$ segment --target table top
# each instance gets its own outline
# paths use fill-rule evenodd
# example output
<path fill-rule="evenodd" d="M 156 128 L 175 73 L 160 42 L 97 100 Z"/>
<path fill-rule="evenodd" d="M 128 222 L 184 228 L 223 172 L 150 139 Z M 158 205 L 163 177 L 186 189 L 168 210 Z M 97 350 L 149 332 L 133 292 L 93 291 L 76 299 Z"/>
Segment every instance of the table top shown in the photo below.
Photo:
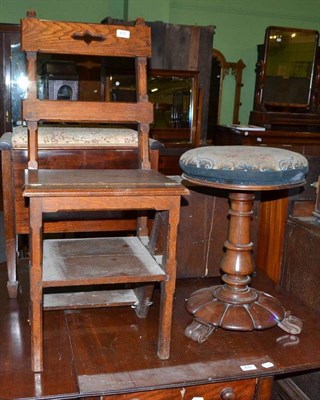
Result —
<path fill-rule="evenodd" d="M 237 135 L 243 136 L 264 137 L 271 137 L 275 138 L 279 137 L 284 138 L 299 138 L 307 140 L 311 140 L 316 139 L 318 142 L 320 139 L 320 132 L 303 131 L 293 130 L 287 130 L 283 129 L 283 130 L 258 129 L 258 126 L 256 130 L 252 125 L 248 125 L 247 130 L 245 125 L 241 125 L 239 129 L 235 126 L 219 125 L 218 128 L 218 132 L 224 133 L 227 132 L 231 132 Z"/>
<path fill-rule="evenodd" d="M 192 341 L 184 336 L 184 329 L 193 319 L 185 309 L 185 300 L 194 290 L 217 283 L 216 278 L 204 279 L 186 279 L 178 281 L 174 306 L 173 328 L 170 360 L 162 361 L 157 357 L 158 303 L 158 296 L 156 291 L 153 304 L 146 319 L 139 319 L 130 307 L 61 311 L 46 311 L 44 322 L 44 351 L 45 363 L 44 372 L 40 374 L 32 374 L 30 366 L 30 328 L 28 324 L 28 267 L 19 270 L 22 290 L 17 300 L 8 300 L 4 290 L 0 295 L 3 306 L 0 310 L 2 329 L 2 341 L 1 356 L 5 361 L 0 362 L 0 398 L 26 398 L 35 396 L 60 396 L 64 398 L 73 394 L 102 393 L 117 393 L 160 388 L 184 386 L 277 375 L 298 371 L 320 368 L 320 350 L 319 341 L 320 323 L 319 314 L 312 312 L 283 291 L 274 287 L 272 282 L 259 273 L 253 280 L 253 286 L 276 296 L 283 306 L 294 315 L 302 318 L 304 326 L 301 334 L 297 336 L 289 335 L 278 327 L 262 331 L 238 332 L 217 329 L 205 343 L 200 344 Z M 1 268 L 1 281 L 6 281 L 5 270 Z"/>

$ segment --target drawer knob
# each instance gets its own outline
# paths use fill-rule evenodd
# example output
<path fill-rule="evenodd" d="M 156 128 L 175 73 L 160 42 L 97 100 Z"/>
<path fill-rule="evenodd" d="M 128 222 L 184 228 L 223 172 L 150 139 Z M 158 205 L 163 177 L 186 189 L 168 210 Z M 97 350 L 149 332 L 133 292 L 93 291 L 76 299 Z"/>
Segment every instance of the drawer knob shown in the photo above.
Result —
<path fill-rule="evenodd" d="M 236 394 L 232 388 L 225 388 L 227 389 L 223 389 L 220 394 L 221 400 L 236 400 Z"/>

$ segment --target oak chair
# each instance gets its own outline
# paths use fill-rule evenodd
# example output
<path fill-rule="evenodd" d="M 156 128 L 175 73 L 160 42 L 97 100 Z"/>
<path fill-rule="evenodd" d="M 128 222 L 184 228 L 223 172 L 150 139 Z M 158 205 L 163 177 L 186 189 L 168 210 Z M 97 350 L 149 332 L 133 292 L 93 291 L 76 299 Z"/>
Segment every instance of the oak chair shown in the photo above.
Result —
<path fill-rule="evenodd" d="M 173 299 L 175 288 L 176 264 L 176 241 L 181 195 L 189 193 L 183 186 L 150 168 L 149 147 L 149 125 L 153 119 L 153 105 L 148 101 L 146 79 L 147 58 L 151 56 L 151 43 L 150 30 L 142 20 L 137 20 L 136 25 L 130 27 L 42 20 L 30 15 L 21 22 L 22 36 L 22 49 L 26 52 L 30 85 L 28 97 L 23 103 L 22 110 L 29 134 L 28 149 L 29 157 L 23 194 L 29 202 L 30 220 L 30 291 L 31 351 L 32 371 L 43 371 L 43 309 L 70 309 L 88 307 L 101 307 L 131 305 L 139 317 L 146 317 L 151 301 L 153 285 L 157 281 L 160 286 L 160 305 L 158 348 L 159 359 L 169 358 Z M 103 57 L 114 56 L 135 58 L 137 91 L 137 102 L 131 103 L 38 100 L 36 86 L 37 54 L 41 52 L 59 54 L 93 55 Z M 82 169 L 69 170 L 39 169 L 37 137 L 39 122 L 60 123 L 111 124 L 115 125 L 136 124 L 138 133 L 139 169 L 102 169 L 98 170 Z M 138 212 L 137 232 L 135 236 L 113 236 L 92 238 L 44 239 L 42 234 L 44 215 L 54 215 L 59 212 L 112 211 L 133 210 Z M 147 219 L 150 211 L 154 213 L 152 227 L 149 233 Z M 57 293 L 57 288 L 64 289 Z"/>

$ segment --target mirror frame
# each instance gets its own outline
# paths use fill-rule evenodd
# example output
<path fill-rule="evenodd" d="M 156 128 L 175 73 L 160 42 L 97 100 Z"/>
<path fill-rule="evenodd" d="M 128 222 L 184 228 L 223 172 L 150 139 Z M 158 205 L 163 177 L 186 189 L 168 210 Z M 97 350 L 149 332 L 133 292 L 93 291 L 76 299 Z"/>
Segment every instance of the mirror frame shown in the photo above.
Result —
<path fill-rule="evenodd" d="M 236 62 L 231 62 L 227 61 L 224 55 L 217 49 L 213 49 L 212 54 L 212 58 L 216 59 L 220 66 L 218 99 L 217 121 L 216 125 L 219 125 L 220 121 L 221 109 L 223 93 L 223 82 L 226 76 L 231 74 L 235 80 L 235 86 L 233 107 L 232 122 L 234 124 L 240 124 L 239 116 L 241 103 L 241 89 L 243 86 L 242 80 L 242 76 L 243 70 L 246 66 L 246 65 L 241 58 Z M 213 77 L 210 78 L 213 79 Z"/>
<path fill-rule="evenodd" d="M 313 94 L 314 82 L 317 77 L 317 74 L 315 70 L 317 50 L 319 43 L 319 32 L 315 30 L 301 29 L 286 27 L 270 26 L 266 28 L 263 59 L 258 64 L 259 74 L 258 87 L 256 93 L 256 104 L 255 109 L 263 111 L 278 111 L 294 109 L 297 112 L 304 110 L 308 110 L 312 109 Z M 272 30 L 281 30 L 285 32 L 292 31 L 299 33 L 309 33 L 314 35 L 314 44 L 312 65 L 310 71 L 310 77 L 308 95 L 307 101 L 303 103 L 277 102 L 265 101 L 264 97 L 266 80 L 266 71 L 268 59 L 268 53 L 270 45 L 269 35 Z"/>

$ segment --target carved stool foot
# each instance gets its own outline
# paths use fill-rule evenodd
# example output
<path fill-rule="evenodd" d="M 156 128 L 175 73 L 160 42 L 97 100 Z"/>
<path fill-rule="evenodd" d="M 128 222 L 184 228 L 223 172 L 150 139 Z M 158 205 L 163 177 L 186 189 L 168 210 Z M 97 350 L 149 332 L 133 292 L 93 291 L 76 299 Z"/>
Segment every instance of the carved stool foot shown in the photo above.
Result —
<path fill-rule="evenodd" d="M 290 333 L 292 335 L 297 335 L 301 333 L 303 325 L 303 323 L 301 319 L 297 317 L 291 315 L 290 312 L 286 312 L 285 316 L 277 325 L 286 332 Z"/>
<path fill-rule="evenodd" d="M 189 338 L 200 343 L 204 342 L 217 327 L 230 330 L 244 331 L 261 330 L 277 326 L 292 335 L 297 335 L 301 333 L 303 324 L 301 319 L 291 315 L 289 311 L 286 312 L 277 299 L 266 293 L 258 291 L 249 287 L 247 292 L 251 294 L 253 301 L 242 304 L 233 304 L 225 302 L 219 298 L 219 292 L 224 289 L 224 285 L 219 285 L 201 289 L 191 294 L 186 304 L 187 311 L 195 317 L 193 322 L 185 329 L 185 335 Z"/>
<path fill-rule="evenodd" d="M 190 314 L 194 315 L 195 320 L 204 325 L 208 325 L 213 329 L 219 327 L 230 330 L 242 331 L 261 330 L 273 327 L 277 325 L 289 333 L 294 334 L 300 333 L 302 328 L 302 321 L 288 314 L 278 300 L 268 294 L 249 287 L 244 292 L 244 301 L 241 303 L 238 298 L 236 304 L 229 301 L 225 301 L 224 297 L 227 292 L 224 285 L 218 285 L 198 290 L 192 293 L 186 303 L 186 308 Z M 185 330 L 188 331 L 191 327 L 192 325 Z"/>
<path fill-rule="evenodd" d="M 188 326 L 187 326 L 184 332 L 186 337 L 187 337 L 199 343 L 201 343 L 205 342 L 215 329 L 216 328 L 212 325 L 206 324 L 201 322 L 197 320 L 195 320 Z"/>

